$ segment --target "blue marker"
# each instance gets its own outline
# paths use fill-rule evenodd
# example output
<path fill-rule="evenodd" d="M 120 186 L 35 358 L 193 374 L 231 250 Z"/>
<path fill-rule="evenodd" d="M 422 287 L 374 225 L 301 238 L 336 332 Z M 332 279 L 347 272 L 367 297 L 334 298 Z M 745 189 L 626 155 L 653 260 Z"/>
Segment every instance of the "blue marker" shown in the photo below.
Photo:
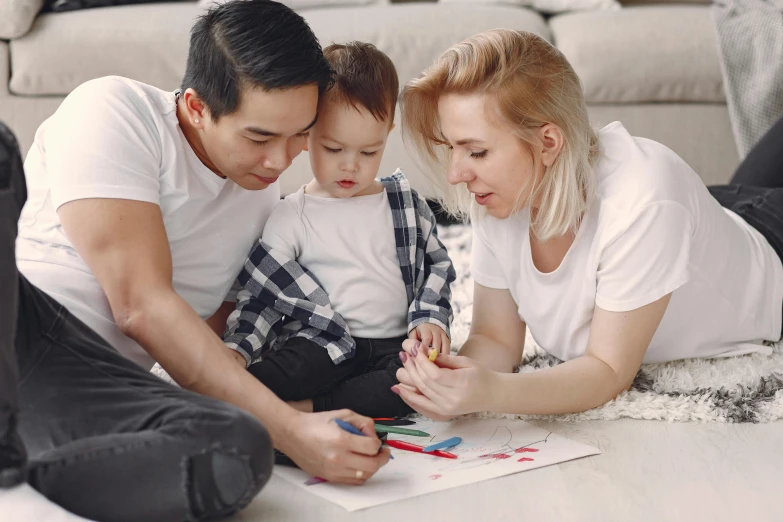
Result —
<path fill-rule="evenodd" d="M 430 445 L 424 448 L 421 452 L 431 452 L 437 450 L 443 450 L 451 448 L 461 443 L 462 441 L 461 437 L 453 437 Z"/>
<path fill-rule="evenodd" d="M 345 431 L 355 435 L 362 436 L 367 436 L 357 428 L 351 424 L 340 419 L 333 419 L 338 426 Z M 392 459 L 394 458 L 391 454 L 390 457 Z M 379 452 L 380 454 L 380 447 Z"/>
<path fill-rule="evenodd" d="M 357 428 L 351 424 L 340 419 L 334 419 L 334 420 L 340 428 L 352 434 L 362 436 L 366 435 Z"/>

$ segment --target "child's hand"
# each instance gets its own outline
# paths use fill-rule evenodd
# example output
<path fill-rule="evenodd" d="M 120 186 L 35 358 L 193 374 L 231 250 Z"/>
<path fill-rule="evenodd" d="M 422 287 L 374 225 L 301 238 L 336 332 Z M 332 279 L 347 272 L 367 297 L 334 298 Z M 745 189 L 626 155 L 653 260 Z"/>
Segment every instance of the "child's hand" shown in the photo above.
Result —
<path fill-rule="evenodd" d="M 450 354 L 450 340 L 446 332 L 436 325 L 429 323 L 422 323 L 411 331 L 409 335 L 409 339 L 420 341 L 422 346 L 425 350 L 425 354 L 429 354 L 430 347 L 438 350 L 442 354 Z"/>

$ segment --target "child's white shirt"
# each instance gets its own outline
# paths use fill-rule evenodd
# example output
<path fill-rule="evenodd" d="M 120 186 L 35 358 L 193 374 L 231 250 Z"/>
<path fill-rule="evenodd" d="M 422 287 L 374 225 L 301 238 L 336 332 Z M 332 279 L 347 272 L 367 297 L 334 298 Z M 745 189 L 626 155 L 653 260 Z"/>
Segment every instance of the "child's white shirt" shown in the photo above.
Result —
<path fill-rule="evenodd" d="M 371 195 L 348 198 L 326 198 L 306 194 L 303 187 L 288 196 L 275 208 L 264 229 L 262 240 L 272 248 L 295 260 L 308 270 L 329 296 L 333 309 L 343 317 L 353 337 L 378 339 L 402 336 L 408 334 L 408 300 L 397 255 L 393 221 L 386 191 Z"/>

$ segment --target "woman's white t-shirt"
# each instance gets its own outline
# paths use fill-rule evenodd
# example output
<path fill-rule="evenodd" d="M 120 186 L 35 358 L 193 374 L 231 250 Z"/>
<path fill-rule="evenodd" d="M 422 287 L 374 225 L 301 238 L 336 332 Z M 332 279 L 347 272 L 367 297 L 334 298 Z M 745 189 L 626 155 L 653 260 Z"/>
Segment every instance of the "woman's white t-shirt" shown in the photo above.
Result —
<path fill-rule="evenodd" d="M 598 131 L 602 152 L 597 169 L 597 196 L 584 217 L 574 241 L 559 267 L 551 273 L 540 273 L 532 261 L 529 236 L 529 213 L 522 210 L 504 221 L 483 215 L 474 224 L 472 272 L 476 282 L 488 288 L 508 289 L 517 304 L 519 315 L 540 347 L 564 361 L 585 354 L 595 307 L 617 312 L 637 309 L 672 293 L 670 303 L 645 355 L 644 362 L 659 362 L 694 357 L 718 357 L 770 350 L 761 343 L 780 340 L 783 309 L 783 264 L 765 238 L 736 214 L 719 206 L 696 173 L 670 149 L 650 140 L 631 136 L 618 121 Z"/>
<path fill-rule="evenodd" d="M 134 81 L 117 77 L 108 77 L 89 82 L 75 89 L 64 101 L 56 113 L 41 125 L 25 162 L 29 198 L 20 217 L 16 256 L 19 269 L 32 283 L 50 295 L 105 339 L 123 355 L 147 368 L 155 362 L 139 345 L 122 333 L 115 323 L 107 298 L 97 280 L 64 233 L 56 210 L 69 201 L 90 198 L 111 198 L 149 202 L 160 206 L 172 256 L 174 289 L 203 319 L 211 316 L 225 299 L 233 300 L 230 294 L 232 285 L 268 217 L 279 200 L 278 183 L 262 191 L 248 191 L 216 175 L 201 163 L 186 140 L 178 124 L 174 94 Z"/>

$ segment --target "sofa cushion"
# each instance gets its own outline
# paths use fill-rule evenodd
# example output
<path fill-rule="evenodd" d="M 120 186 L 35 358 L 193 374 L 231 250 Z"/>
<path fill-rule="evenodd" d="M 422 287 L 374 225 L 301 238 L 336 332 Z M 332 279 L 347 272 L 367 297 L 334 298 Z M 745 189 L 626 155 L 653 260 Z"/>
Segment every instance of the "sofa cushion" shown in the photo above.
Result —
<path fill-rule="evenodd" d="M 8 87 L 10 68 L 10 60 L 8 43 L 4 41 L 0 40 L 0 95 L 8 95 Z"/>
<path fill-rule="evenodd" d="M 19 95 L 65 95 L 86 80 L 109 75 L 118 75 L 135 79 L 165 89 L 175 89 L 179 84 L 185 69 L 190 27 L 204 8 L 195 3 L 165 3 L 115 7 L 42 15 L 25 37 L 11 42 L 12 75 L 11 90 Z M 447 8 L 430 4 L 409 4 L 359 7 L 340 7 L 305 10 L 301 12 L 324 46 L 336 41 L 360 40 L 374 43 L 393 58 L 402 83 L 416 76 L 450 46 L 475 33 L 497 27 L 504 27 L 531 31 L 551 40 L 551 35 L 544 19 L 538 14 L 526 9 L 498 6 L 451 5 Z"/>
<path fill-rule="evenodd" d="M 24 95 L 65 95 L 83 82 L 102 76 L 117 75 L 128 77 L 166 89 L 178 88 L 185 69 L 190 29 L 196 18 L 203 10 L 196 2 L 134 5 L 46 14 L 39 16 L 28 35 L 11 42 L 12 77 L 10 86 L 13 93 Z"/>
<path fill-rule="evenodd" d="M 442 53 L 455 44 L 474 34 L 491 29 L 502 27 L 533 32 L 551 41 L 551 32 L 541 15 L 525 8 L 489 5 L 451 4 L 447 6 L 419 3 L 351 8 L 314 9 L 300 12 L 314 31 L 323 46 L 336 42 L 355 40 L 370 42 L 389 55 L 395 64 L 401 85 L 418 76 Z"/>
<path fill-rule="evenodd" d="M 708 6 L 642 6 L 625 8 L 619 11 L 574 13 L 553 17 L 549 22 L 555 43 L 568 59 L 583 82 L 587 101 L 591 103 L 678 102 L 725 102 L 716 37 Z"/>
<path fill-rule="evenodd" d="M 30 28 L 36 16 L 43 6 L 44 0 L 0 0 L 0 39 L 13 39 L 24 35 Z"/>
<path fill-rule="evenodd" d="M 664 4 L 688 4 L 709 5 L 713 4 L 712 0 L 620 0 L 620 4 L 625 7 L 630 6 Z"/>
<path fill-rule="evenodd" d="M 615 0 L 437 0 L 441 3 L 462 3 L 485 4 L 500 4 L 530 7 L 538 12 L 550 14 L 574 11 L 614 9 L 620 9 L 620 4 Z"/>
<path fill-rule="evenodd" d="M 46 0 L 45 11 L 61 12 L 82 9 L 101 7 L 108 7 L 122 5 L 163 2 L 167 0 Z M 172 2 L 177 0 L 168 0 Z M 188 1 L 186 0 L 178 0 L 181 1 Z"/>
<path fill-rule="evenodd" d="M 346 6 L 352 6 L 385 3 L 384 0 L 278 0 L 283 4 L 295 10 L 323 7 Z M 232 0 L 199 0 L 199 5 L 207 9 L 215 5 L 222 4 Z"/>

